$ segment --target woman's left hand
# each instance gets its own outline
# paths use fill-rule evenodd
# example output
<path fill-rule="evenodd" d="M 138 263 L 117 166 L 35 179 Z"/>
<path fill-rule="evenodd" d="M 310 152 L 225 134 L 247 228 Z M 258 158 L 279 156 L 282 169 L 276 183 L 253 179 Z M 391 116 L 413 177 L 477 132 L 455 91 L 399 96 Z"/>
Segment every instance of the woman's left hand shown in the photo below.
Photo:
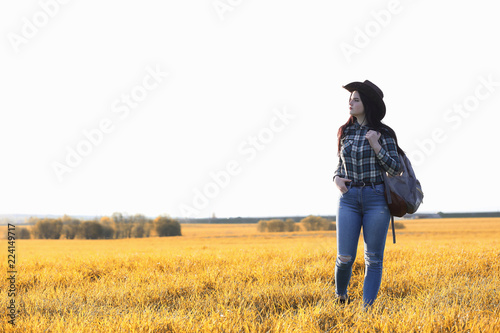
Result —
<path fill-rule="evenodd" d="M 369 130 L 365 136 L 368 141 L 370 145 L 375 151 L 377 154 L 381 147 L 379 142 L 377 141 L 380 139 L 381 135 L 382 134 L 378 132 L 373 130 Z"/>

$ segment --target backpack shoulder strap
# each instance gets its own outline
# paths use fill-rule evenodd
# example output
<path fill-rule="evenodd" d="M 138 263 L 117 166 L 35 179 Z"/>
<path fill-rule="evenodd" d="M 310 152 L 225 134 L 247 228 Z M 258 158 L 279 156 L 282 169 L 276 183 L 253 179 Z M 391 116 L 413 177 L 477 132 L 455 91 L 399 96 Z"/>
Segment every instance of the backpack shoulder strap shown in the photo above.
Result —
<path fill-rule="evenodd" d="M 395 216 L 391 215 L 391 220 L 392 230 L 393 240 L 393 244 L 397 243 L 396 242 L 395 226 L 394 225 L 394 217 Z"/>

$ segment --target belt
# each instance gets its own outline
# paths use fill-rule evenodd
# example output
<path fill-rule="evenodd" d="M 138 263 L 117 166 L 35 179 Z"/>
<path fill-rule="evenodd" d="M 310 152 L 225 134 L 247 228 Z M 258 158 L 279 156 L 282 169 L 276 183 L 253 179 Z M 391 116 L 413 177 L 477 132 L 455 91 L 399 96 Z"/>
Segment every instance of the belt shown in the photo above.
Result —
<path fill-rule="evenodd" d="M 352 187 L 360 187 L 371 186 L 383 184 L 385 182 L 355 182 L 354 181 L 346 183 L 346 185 L 350 185 Z"/>

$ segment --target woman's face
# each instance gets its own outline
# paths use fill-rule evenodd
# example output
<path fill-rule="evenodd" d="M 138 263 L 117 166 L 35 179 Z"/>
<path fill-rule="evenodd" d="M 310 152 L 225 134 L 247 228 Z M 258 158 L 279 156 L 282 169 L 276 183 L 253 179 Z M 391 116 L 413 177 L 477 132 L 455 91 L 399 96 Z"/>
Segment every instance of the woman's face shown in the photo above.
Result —
<path fill-rule="evenodd" d="M 350 98 L 349 103 L 350 115 L 355 116 L 353 117 L 363 116 L 365 112 L 364 111 L 364 107 L 358 92 L 357 91 L 353 91 Z"/>

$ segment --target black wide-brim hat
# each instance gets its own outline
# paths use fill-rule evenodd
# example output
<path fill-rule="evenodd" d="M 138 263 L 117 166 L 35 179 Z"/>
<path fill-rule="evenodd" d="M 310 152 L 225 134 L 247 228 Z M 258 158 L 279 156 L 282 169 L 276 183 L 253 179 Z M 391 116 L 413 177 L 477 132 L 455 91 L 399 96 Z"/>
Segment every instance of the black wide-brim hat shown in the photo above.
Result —
<path fill-rule="evenodd" d="M 383 98 L 384 96 L 382 90 L 374 84 L 368 80 L 363 81 L 365 82 L 352 82 L 342 87 L 351 92 L 356 91 L 360 92 L 369 98 L 377 107 L 376 114 L 377 112 L 377 117 L 380 121 L 385 117 L 386 111 L 386 107 Z"/>

